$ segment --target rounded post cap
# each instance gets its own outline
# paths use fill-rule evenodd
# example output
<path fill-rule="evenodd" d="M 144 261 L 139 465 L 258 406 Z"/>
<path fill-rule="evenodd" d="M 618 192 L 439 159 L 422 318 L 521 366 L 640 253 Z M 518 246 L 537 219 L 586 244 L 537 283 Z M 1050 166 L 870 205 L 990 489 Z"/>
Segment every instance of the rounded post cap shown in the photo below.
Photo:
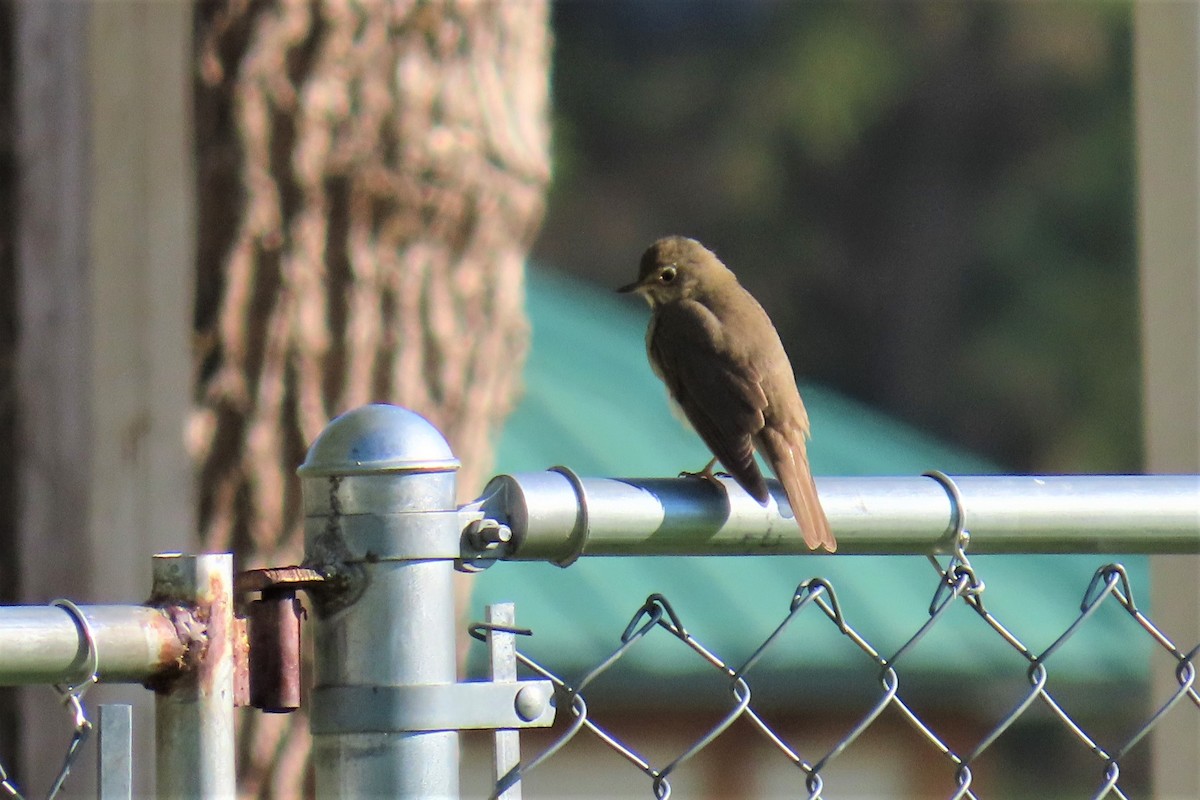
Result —
<path fill-rule="evenodd" d="M 302 478 L 340 475 L 359 475 L 402 472 L 444 472 L 457 470 L 460 466 L 443 435 L 427 420 L 415 412 L 391 404 L 370 404 L 346 412 L 330 422 L 309 448 L 305 461 L 296 471 Z"/>

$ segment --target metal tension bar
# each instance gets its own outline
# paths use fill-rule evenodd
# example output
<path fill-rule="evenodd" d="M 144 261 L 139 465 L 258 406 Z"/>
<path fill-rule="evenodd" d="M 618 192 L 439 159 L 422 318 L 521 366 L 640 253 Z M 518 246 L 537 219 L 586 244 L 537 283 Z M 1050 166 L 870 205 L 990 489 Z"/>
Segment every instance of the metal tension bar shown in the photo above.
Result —
<path fill-rule="evenodd" d="M 382 687 L 327 687 L 314 698 L 312 733 L 317 734 L 337 733 L 460 730 L 500 730 L 551 726 L 555 711 L 550 703 L 554 688 L 549 680 L 530 680 L 516 683 L 469 682 L 445 685 L 425 685 Z"/>
<path fill-rule="evenodd" d="M 455 508 L 455 479 L 459 464 L 442 435 L 418 414 L 394 406 L 369 404 L 334 419 L 312 445 L 300 470 L 305 508 L 305 565 L 318 570 L 326 578 L 320 588 L 309 589 L 314 608 L 315 664 L 310 723 L 314 738 L 315 787 L 318 798 L 367 797 L 458 797 L 459 730 L 469 728 L 518 728 L 550 725 L 554 719 L 549 681 L 457 683 L 454 596 L 455 561 L 462 555 L 462 530 L 469 520 Z"/>

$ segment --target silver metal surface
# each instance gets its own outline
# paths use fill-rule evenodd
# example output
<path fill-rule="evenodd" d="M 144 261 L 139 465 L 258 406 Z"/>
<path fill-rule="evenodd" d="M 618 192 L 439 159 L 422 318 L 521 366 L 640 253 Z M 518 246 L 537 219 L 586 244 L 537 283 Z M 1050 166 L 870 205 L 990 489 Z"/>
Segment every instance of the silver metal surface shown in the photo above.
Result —
<path fill-rule="evenodd" d="M 486 516 L 512 527 L 512 541 L 497 547 L 490 557 L 524 560 L 567 561 L 580 547 L 585 555 L 625 556 L 664 555 L 755 555 L 807 552 L 778 484 L 770 481 L 773 500 L 763 508 L 728 478 L 719 487 L 697 479 L 572 479 L 558 471 L 496 476 L 478 502 Z M 1081 476 L 955 476 L 972 553 L 1200 553 L 1200 475 Z M 839 554 L 923 554 L 951 552 L 954 509 L 949 494 L 934 478 L 916 477 L 817 478 L 821 500 L 839 544 Z"/>
<path fill-rule="evenodd" d="M 442 472 L 433 472 L 424 466 L 410 471 L 397 470 L 376 474 L 352 473 L 353 481 L 337 476 L 301 474 L 304 509 L 306 516 L 324 515 L 330 507 L 336 507 L 341 515 L 348 517 L 356 516 L 413 512 L 420 513 L 436 503 L 448 486 L 453 488 L 456 480 L 455 465 Z M 425 479 L 416 481 L 395 481 L 398 474 L 421 474 Z"/>
<path fill-rule="evenodd" d="M 343 513 L 339 523 L 341 542 L 345 548 L 343 555 L 355 561 L 446 559 L 455 559 L 461 555 L 460 519 L 456 510 L 443 512 L 365 513 L 350 515 Z M 307 532 L 313 538 L 325 535 L 328 531 L 310 526 Z M 349 480 L 342 483 L 353 483 Z"/>
<path fill-rule="evenodd" d="M 490 627 L 487 634 L 490 679 L 494 682 L 515 683 L 517 679 L 516 636 L 510 631 L 515 625 L 515 605 L 511 603 L 489 604 L 485 610 L 485 621 Z M 520 781 L 512 781 L 510 777 L 520 767 L 520 734 L 514 730 L 497 730 L 493 735 L 493 784 L 499 788 L 496 794 L 497 800 L 521 800 L 522 794 Z M 521 689 L 516 698 L 516 711 L 522 719 L 533 719 L 532 712 L 536 709 L 526 709 Z M 482 547 L 488 544 L 486 539 L 476 543 Z"/>
<path fill-rule="evenodd" d="M 312 732 L 316 734 L 375 732 L 384 733 L 463 730 L 513 729 L 550 726 L 553 722 L 553 710 L 550 704 L 554 689 L 549 681 L 525 681 L 521 683 L 497 683 L 482 681 L 451 684 L 420 684 L 404 686 L 324 686 L 314 698 L 312 706 Z M 521 706 L 532 712 L 531 720 L 523 719 L 518 710 L 518 695 L 523 694 Z"/>
<path fill-rule="evenodd" d="M 132 706 L 125 704 L 103 704 L 99 706 L 98 758 L 97 763 L 99 800 L 132 800 Z"/>
<path fill-rule="evenodd" d="M 230 798 L 236 795 L 234 724 L 234 640 L 232 556 L 228 554 L 185 555 L 164 554 L 153 557 L 154 597 L 161 602 L 173 602 L 196 609 L 195 620 L 204 620 L 204 645 L 200 652 L 189 653 L 184 673 L 155 693 L 157 798 Z"/>
<path fill-rule="evenodd" d="M 315 683 L 311 718 L 316 795 L 320 798 L 370 797 L 441 798 L 458 796 L 459 736 L 455 730 L 381 731 L 380 708 L 398 709 L 380 698 L 450 689 L 456 681 L 454 626 L 453 557 L 458 555 L 459 517 L 454 506 L 456 460 L 441 434 L 419 415 L 393 406 L 371 405 L 351 411 L 334 420 L 314 443 L 300 471 L 306 517 L 306 562 L 334 575 L 353 576 L 340 591 L 336 579 L 314 598 Z"/>
<path fill-rule="evenodd" d="M 523 722 L 530 723 L 546 717 L 547 713 L 550 709 L 549 702 L 552 696 L 552 687 L 551 682 L 525 681 L 516 694 L 514 705 L 517 716 Z M 553 723 L 552 717 L 543 724 L 548 726 Z"/>
<path fill-rule="evenodd" d="M 0 686 L 67 682 L 78 678 L 88 658 L 88 648 L 81 635 L 79 627 L 62 608 L 48 606 L 0 606 Z M 125 605 L 92 605 L 80 607 L 94 636 L 99 656 L 99 675 L 103 682 L 142 682 L 173 664 L 183 655 L 184 648 L 170 620 L 161 610 L 149 607 Z"/>
<path fill-rule="evenodd" d="M 442 472 L 457 470 L 460 464 L 442 434 L 418 413 L 396 406 L 385 404 L 371 404 L 350 411 L 331 421 L 310 447 L 305 460 L 297 471 L 302 478 L 353 475 L 377 475 L 382 473 L 423 471 Z"/>

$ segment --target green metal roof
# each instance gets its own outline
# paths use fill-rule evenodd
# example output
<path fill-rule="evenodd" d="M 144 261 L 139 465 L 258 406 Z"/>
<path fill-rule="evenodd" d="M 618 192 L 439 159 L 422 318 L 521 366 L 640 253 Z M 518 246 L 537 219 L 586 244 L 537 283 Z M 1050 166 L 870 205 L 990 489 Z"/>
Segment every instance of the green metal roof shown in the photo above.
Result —
<path fill-rule="evenodd" d="M 548 564 L 498 563 L 478 577 L 471 616 L 478 619 L 484 602 L 516 601 L 518 624 L 535 630 L 520 646 L 563 677 L 577 677 L 614 650 L 628 621 L 650 593 L 663 593 L 692 634 L 733 666 L 746 659 L 784 618 L 798 583 L 820 575 L 834 586 L 848 622 L 886 656 L 897 650 L 926 620 L 938 577 L 924 557 L 794 556 L 719 558 L 584 558 L 565 570 Z M 647 311 L 634 302 L 558 274 L 532 269 L 528 276 L 528 310 L 533 326 L 532 348 L 524 374 L 524 395 L 499 440 L 497 472 L 532 471 L 563 463 L 584 476 L 669 476 L 704 465 L 709 455 L 700 440 L 669 413 L 664 390 L 647 365 L 643 340 Z M 953 475 L 997 473 L 993 464 L 938 442 L 826 388 L 801 385 L 815 431 L 809 454 L 816 475 L 912 475 L 936 468 Z M 1074 619 L 1093 572 L 1113 557 L 1039 556 L 978 556 L 971 561 L 986 584 L 986 606 L 1035 652 L 1049 646 Z M 1025 662 L 969 609 L 955 606 L 903 660 L 901 674 L 917 672 L 946 676 L 1024 675 Z M 1101 684 L 1145 677 L 1149 642 L 1125 616 L 1105 605 L 1049 663 L 1051 679 Z M 755 672 L 756 677 L 799 669 L 841 680 L 857 671 L 872 685 L 870 662 L 815 609 L 800 616 Z M 665 636 L 656 643 L 643 642 L 621 662 L 622 681 L 700 675 L 710 668 L 687 649 Z M 1148 603 L 1147 563 L 1145 557 L 1123 557 L 1140 604 Z M 472 672 L 478 672 L 482 648 L 474 648 Z"/>

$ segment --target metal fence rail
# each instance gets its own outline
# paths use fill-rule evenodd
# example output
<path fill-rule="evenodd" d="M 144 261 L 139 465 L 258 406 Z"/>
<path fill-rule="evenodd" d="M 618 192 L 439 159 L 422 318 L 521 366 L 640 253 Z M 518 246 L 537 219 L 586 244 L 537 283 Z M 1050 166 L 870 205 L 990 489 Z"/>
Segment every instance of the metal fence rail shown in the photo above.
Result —
<path fill-rule="evenodd" d="M 953 552 L 957 517 L 971 530 L 971 553 L 1200 553 L 1200 475 L 963 476 L 948 480 L 932 473 L 908 477 L 816 478 L 821 500 L 837 539 L 839 554 L 918 555 Z M 760 555 L 807 553 L 778 484 L 769 481 L 774 499 L 764 508 L 726 477 L 723 491 L 702 480 L 581 478 L 563 466 L 544 472 L 496 476 L 476 504 L 482 515 L 505 523 L 512 535 L 486 557 L 519 560 L 543 560 L 565 564 L 582 555 L 615 556 L 680 555 Z"/>
<path fill-rule="evenodd" d="M 0 686 L 53 683 L 72 722 L 73 732 L 49 796 L 59 793 L 83 745 L 89 741 L 94 727 L 85 704 L 86 689 L 98 682 L 141 683 L 156 689 L 157 765 L 156 797 L 232 797 L 235 792 L 233 724 L 235 628 L 233 602 L 232 557 L 228 554 L 186 555 L 174 553 L 153 556 L 152 600 L 146 605 L 78 605 L 68 600 L 57 600 L 48 606 L 0 607 Z M 129 707 L 100 706 L 100 791 L 106 800 L 131 797 Z M 0 796 L 23 797 L 16 779 L 0 766 Z"/>

